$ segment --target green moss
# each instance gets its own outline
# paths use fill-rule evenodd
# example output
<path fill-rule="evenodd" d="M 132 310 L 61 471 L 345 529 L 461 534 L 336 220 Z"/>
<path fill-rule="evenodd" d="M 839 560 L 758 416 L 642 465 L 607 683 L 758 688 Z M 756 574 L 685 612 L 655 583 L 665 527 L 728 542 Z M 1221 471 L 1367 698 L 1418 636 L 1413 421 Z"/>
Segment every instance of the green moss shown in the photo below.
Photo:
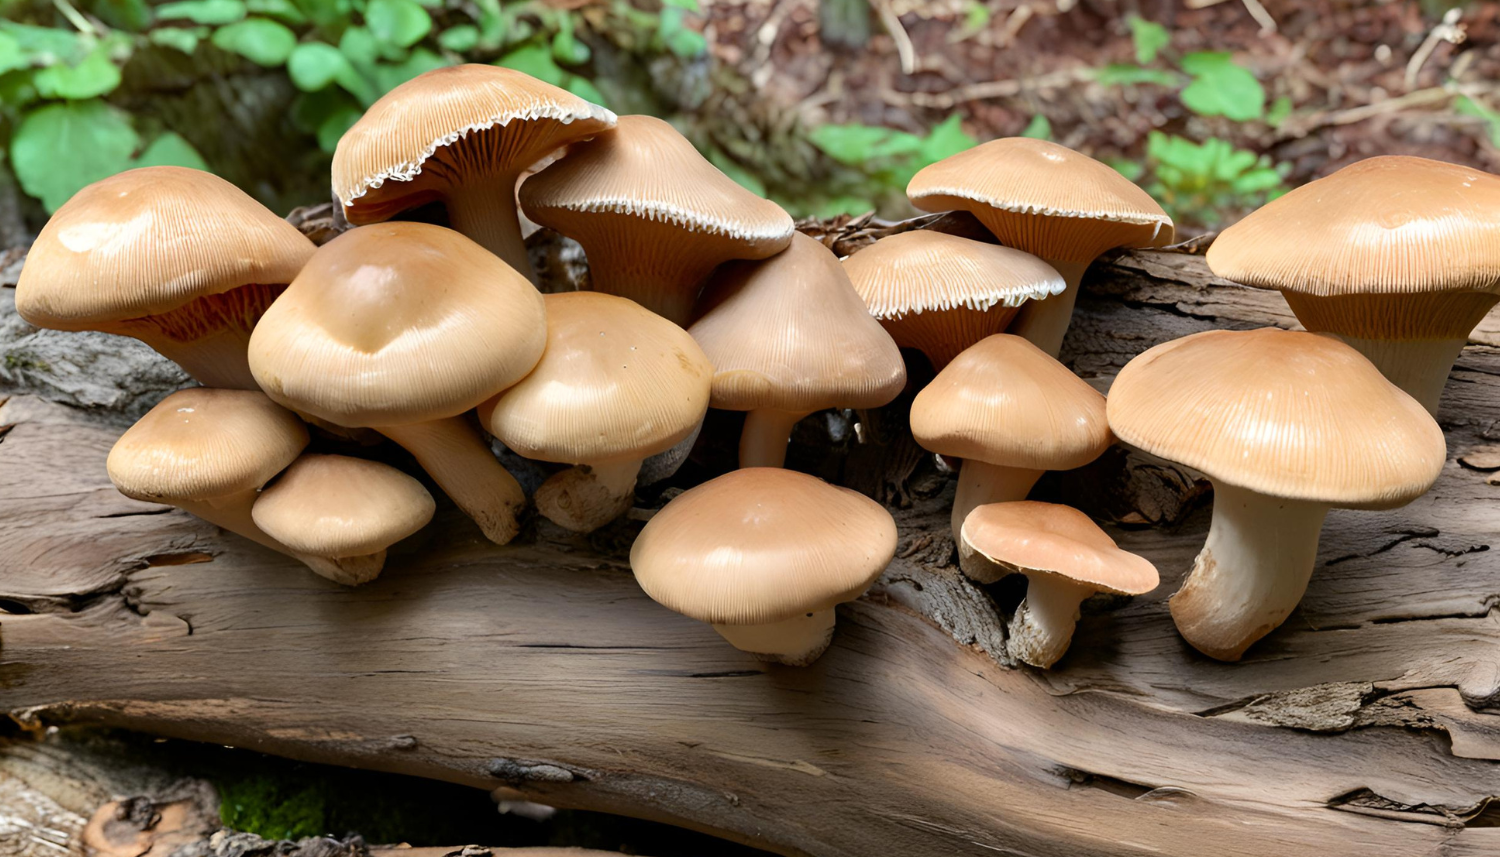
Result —
<path fill-rule="evenodd" d="M 24 354 L 8 353 L 4 357 L 4 366 L 8 369 L 20 370 L 49 371 L 51 367 L 47 362 L 30 357 Z"/>
<path fill-rule="evenodd" d="M 328 834 L 322 783 L 296 782 L 283 777 L 258 774 L 218 783 L 221 822 L 230 829 L 257 834 L 268 839 L 299 839 Z"/>

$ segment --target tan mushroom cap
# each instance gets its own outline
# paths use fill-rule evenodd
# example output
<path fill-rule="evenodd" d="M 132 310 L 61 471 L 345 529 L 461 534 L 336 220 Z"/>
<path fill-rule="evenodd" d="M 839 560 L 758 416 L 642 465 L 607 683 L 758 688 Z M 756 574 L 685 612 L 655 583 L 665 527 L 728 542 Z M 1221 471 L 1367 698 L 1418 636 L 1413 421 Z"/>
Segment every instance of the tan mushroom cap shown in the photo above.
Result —
<path fill-rule="evenodd" d="M 474 407 L 523 378 L 539 361 L 547 339 L 543 299 L 526 279 L 477 244 L 451 230 L 421 223 L 395 222 L 353 229 L 321 248 L 260 322 L 250 342 L 250 366 L 262 388 L 275 400 L 334 423 L 354 427 L 395 426 L 454 416 Z"/>
<path fill-rule="evenodd" d="M 829 407 L 872 408 L 886 404 L 897 396 L 905 383 L 905 368 L 898 346 L 871 315 L 834 254 L 816 240 L 798 233 L 785 251 L 763 262 L 732 262 L 717 271 L 702 300 L 705 311 L 690 329 L 716 369 L 711 406 L 731 410 L 774 409 L 809 413 Z"/>
<path fill-rule="evenodd" d="M 691 489 L 671 501 L 647 523 L 631 549 L 631 565 L 638 582 L 650 597 L 672 610 L 703 622 L 728 625 L 754 625 L 780 621 L 859 598 L 894 557 L 897 535 L 894 519 L 878 504 L 853 490 L 832 486 L 812 476 L 778 468 L 748 468 L 732 472 Z"/>
<path fill-rule="evenodd" d="M 259 392 L 195 387 L 179 391 L 163 399 L 120 437 L 108 456 L 107 471 L 120 492 L 135 499 L 173 502 L 214 498 L 259 488 L 294 461 L 310 439 L 306 428 L 297 417 Z"/>
<path fill-rule="evenodd" d="M 1174 234 L 1172 220 L 1146 192 L 1102 162 L 1057 144 L 1029 138 L 1005 138 L 987 142 L 923 168 L 910 181 L 906 193 L 915 206 L 926 211 L 969 210 L 1006 245 L 1053 261 L 1089 261 L 1110 248 L 1162 246 L 1171 242 Z"/>
<path fill-rule="evenodd" d="M 924 448 L 937 453 L 1007 467 L 1042 470 L 1065 470 L 1083 466 L 1099 457 L 1112 442 L 1104 396 L 1027 340 L 1006 333 L 987 337 L 959 355 L 915 397 L 911 411 L 911 429 L 916 440 Z"/>
<path fill-rule="evenodd" d="M 1267 329 L 1248 331 L 1207 331 L 1155 346 L 1128 362 L 1114 381 L 1108 401 L 1109 424 L 1122 440 L 1148 452 L 1201 471 L 1214 480 L 1267 495 L 1352 508 L 1382 509 L 1403 505 L 1424 493 L 1438 477 L 1447 456 L 1442 431 L 1419 403 L 1390 383 L 1359 353 L 1330 335 Z"/>
<path fill-rule="evenodd" d="M 290 282 L 316 249 L 313 243 L 292 226 L 227 181 L 201 170 L 165 166 L 131 169 L 83 188 L 52 215 L 31 247 L 16 288 L 16 311 L 33 325 L 62 330 L 86 330 L 104 324 L 166 313 L 199 299 L 250 285 L 283 285 Z"/>
<path fill-rule="evenodd" d="M 340 455 L 305 455 L 298 458 L 276 481 L 261 493 L 252 510 L 253 520 L 264 532 L 296 552 L 319 557 L 355 557 L 376 553 L 420 530 L 433 518 L 435 501 L 418 480 L 388 465 Z"/>
<path fill-rule="evenodd" d="M 784 249 L 794 229 L 791 217 L 775 203 L 749 192 L 712 165 L 670 124 L 653 116 L 619 116 L 617 127 L 571 149 L 568 155 L 523 183 L 519 198 L 529 218 L 579 240 L 587 247 L 592 239 L 601 241 L 625 228 L 608 222 L 608 215 L 641 220 L 666 228 L 660 238 L 677 242 L 656 251 L 674 254 L 694 253 L 722 259 L 762 259 Z M 642 245 L 640 253 L 653 249 Z"/>
<path fill-rule="evenodd" d="M 518 173 L 563 145 L 614 126 L 614 114 L 571 93 L 514 70 L 483 64 L 467 64 L 431 70 L 393 89 L 374 104 L 339 141 L 333 160 L 333 189 L 351 223 L 377 223 L 402 210 L 437 199 L 446 188 L 462 184 L 468 174 Z"/>
<path fill-rule="evenodd" d="M 1131 595 L 1147 593 L 1160 584 L 1157 569 L 1148 560 L 1119 548 L 1112 538 L 1084 513 L 1068 506 L 1031 501 L 985 504 L 974 509 L 966 518 L 962 530 L 963 544 L 990 562 L 1014 572 L 1029 574 L 1046 573 L 1088 585 L 1100 591 Z"/>
<path fill-rule="evenodd" d="M 685 330 L 625 298 L 590 292 L 547 294 L 547 347 L 542 359 L 528 376 L 480 408 L 480 421 L 505 445 L 526 458 L 572 464 L 604 462 L 622 458 L 639 460 L 671 448 L 694 431 L 707 410 L 713 368 L 697 343 Z"/>

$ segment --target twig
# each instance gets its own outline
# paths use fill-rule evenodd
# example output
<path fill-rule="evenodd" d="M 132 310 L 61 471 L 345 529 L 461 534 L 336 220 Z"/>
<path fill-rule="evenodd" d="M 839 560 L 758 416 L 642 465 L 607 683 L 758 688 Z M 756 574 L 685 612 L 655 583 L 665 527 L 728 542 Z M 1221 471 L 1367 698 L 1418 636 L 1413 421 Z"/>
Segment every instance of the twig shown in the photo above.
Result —
<path fill-rule="evenodd" d="M 89 21 L 67 0 L 52 0 L 54 7 L 80 32 L 91 35 L 99 35 L 98 29 Z"/>
<path fill-rule="evenodd" d="M 979 99 L 1012 97 L 1029 88 L 1043 89 L 1087 81 L 1092 78 L 1091 69 L 1080 68 L 1048 73 L 1030 78 L 980 82 L 963 86 L 944 92 L 931 93 L 915 92 L 904 94 L 913 105 L 924 107 L 950 108 L 958 104 Z"/>
<path fill-rule="evenodd" d="M 875 10 L 883 26 L 894 42 L 897 50 L 903 74 L 910 75 L 916 71 L 916 57 L 914 47 L 898 16 L 890 6 L 889 0 L 869 0 L 870 4 Z"/>
<path fill-rule="evenodd" d="M 1242 0 L 1242 4 L 1250 15 L 1260 26 L 1260 34 L 1263 37 L 1278 31 L 1278 23 L 1259 0 Z M 1225 0 L 1186 0 L 1186 7 L 1196 10 L 1208 8 L 1227 1 Z"/>
<path fill-rule="evenodd" d="M 1466 39 L 1465 26 L 1459 23 L 1462 12 L 1460 8 L 1453 8 L 1448 11 L 1438 25 L 1433 28 L 1411 58 L 1406 68 L 1404 80 L 1408 90 L 1416 85 L 1417 78 L 1422 68 L 1435 50 L 1439 42 L 1445 41 L 1455 45 L 1460 44 Z"/>
<path fill-rule="evenodd" d="M 1407 108 L 1443 102 L 1460 93 L 1445 87 L 1431 87 L 1386 100 L 1338 111 L 1327 111 L 1303 117 L 1300 121 L 1287 122 L 1277 135 L 1281 140 L 1305 136 L 1318 128 L 1355 124 L 1381 115 L 1400 111 Z"/>

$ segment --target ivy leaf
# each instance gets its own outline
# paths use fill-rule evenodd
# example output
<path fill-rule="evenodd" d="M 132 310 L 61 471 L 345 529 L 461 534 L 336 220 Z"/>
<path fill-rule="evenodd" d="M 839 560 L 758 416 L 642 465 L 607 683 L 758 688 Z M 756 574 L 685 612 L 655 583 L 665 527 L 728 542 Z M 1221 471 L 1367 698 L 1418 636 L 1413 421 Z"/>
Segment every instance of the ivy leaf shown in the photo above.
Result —
<path fill-rule="evenodd" d="M 480 31 L 475 25 L 457 25 L 443 31 L 438 37 L 438 44 L 445 49 L 458 53 L 465 53 L 475 48 L 480 40 Z"/>
<path fill-rule="evenodd" d="M 1136 15 L 1128 15 L 1126 21 L 1131 33 L 1137 62 L 1142 65 L 1152 63 L 1161 49 L 1167 47 L 1171 40 L 1171 35 L 1164 26 L 1144 19 Z"/>
<path fill-rule="evenodd" d="M 918 154 L 922 166 L 934 163 L 973 147 L 978 143 L 977 139 L 963 131 L 961 115 L 955 113 L 933 128 L 922 141 Z"/>
<path fill-rule="evenodd" d="M 523 46 L 506 54 L 495 64 L 522 72 L 549 84 L 560 86 L 566 82 L 567 74 L 557 65 L 549 48 L 541 45 L 532 44 Z"/>
<path fill-rule="evenodd" d="M 203 36 L 207 34 L 205 28 L 160 28 L 150 31 L 148 38 L 152 43 L 175 49 L 187 55 L 192 55 Z"/>
<path fill-rule="evenodd" d="M 83 100 L 105 95 L 117 88 L 121 82 L 121 71 L 110 59 L 106 48 L 101 46 L 90 52 L 78 65 L 54 65 L 37 72 L 33 79 L 38 94 L 45 98 Z"/>
<path fill-rule="evenodd" d="M 407 48 L 417 43 L 429 33 L 432 27 L 432 19 L 428 12 L 413 0 L 370 0 L 365 12 L 365 23 L 378 42 L 394 47 Z"/>
<path fill-rule="evenodd" d="M 1207 116 L 1222 115 L 1237 121 L 1247 121 L 1260 118 L 1264 110 L 1266 95 L 1263 87 L 1249 70 L 1234 63 L 1229 52 L 1206 51 L 1189 54 L 1182 59 L 1182 68 L 1194 78 L 1181 94 L 1181 101 L 1196 113 Z"/>
<path fill-rule="evenodd" d="M 339 43 L 339 50 L 355 67 L 365 71 L 372 68 L 378 57 L 379 49 L 375 38 L 368 29 L 361 27 L 352 27 L 344 31 Z"/>
<path fill-rule="evenodd" d="M 249 12 L 277 19 L 286 24 L 294 26 L 299 26 L 307 23 L 307 17 L 297 5 L 290 0 L 246 0 L 247 8 Z"/>
<path fill-rule="evenodd" d="M 337 48 L 322 42 L 307 42 L 296 45 L 288 57 L 287 66 L 289 76 L 298 89 L 307 92 L 319 91 L 336 81 L 341 75 L 354 73 L 354 69 L 346 57 Z"/>
<path fill-rule="evenodd" d="M 185 139 L 174 132 L 166 132 L 157 137 L 131 164 L 132 168 L 155 166 L 177 166 L 206 171 L 211 171 L 199 152 Z"/>
<path fill-rule="evenodd" d="M 885 128 L 860 125 L 837 125 L 831 124 L 817 127 L 810 132 L 809 138 L 813 144 L 834 160 L 849 166 L 863 168 L 872 160 L 916 153 L 922 148 L 922 140 L 914 135 Z"/>
<path fill-rule="evenodd" d="M 37 66 L 46 66 L 61 62 L 75 62 L 83 58 L 87 46 L 74 30 L 21 24 L 8 21 L 0 21 L 0 32 L 12 38 L 29 64 Z"/>
<path fill-rule="evenodd" d="M 210 25 L 225 25 L 243 20 L 248 12 L 243 0 L 182 0 L 157 6 L 155 12 L 157 20 L 189 20 L 197 24 Z"/>
<path fill-rule="evenodd" d="M 50 214 L 83 187 L 128 168 L 139 140 L 125 115 L 98 99 L 50 104 L 28 113 L 14 132 L 10 149 L 12 165 L 23 190 L 40 200 Z M 58 169 L 59 164 L 67 164 L 67 169 Z"/>
<path fill-rule="evenodd" d="M 256 18 L 221 27 L 215 31 L 211 40 L 214 45 L 222 50 L 239 54 L 264 67 L 276 67 L 286 62 L 297 43 L 295 34 L 284 25 L 270 20 Z"/>
<path fill-rule="evenodd" d="M 1033 116 L 1021 133 L 1022 137 L 1044 140 L 1050 140 L 1052 136 L 1052 127 L 1047 117 L 1043 114 L 1038 113 Z"/>

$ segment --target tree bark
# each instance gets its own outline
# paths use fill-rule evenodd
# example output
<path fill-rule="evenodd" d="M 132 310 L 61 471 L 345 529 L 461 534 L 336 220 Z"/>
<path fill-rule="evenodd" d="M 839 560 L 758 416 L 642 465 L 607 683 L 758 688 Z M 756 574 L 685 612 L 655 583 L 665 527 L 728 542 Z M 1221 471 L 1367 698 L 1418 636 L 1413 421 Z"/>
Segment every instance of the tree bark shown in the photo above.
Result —
<path fill-rule="evenodd" d="M 382 578 L 352 591 L 314 576 L 294 562 L 173 510 L 120 497 L 106 479 L 103 459 L 119 430 L 27 396 L 0 408 L 0 576 L 0 707 L 25 725 L 79 719 L 319 761 L 441 778 L 557 806 L 609 811 L 683 825 L 788 855 L 1239 855 L 1500 854 L 1500 728 L 1500 553 L 1500 458 L 1500 326 L 1493 315 L 1455 366 L 1440 411 L 1452 459 L 1431 494 L 1393 513 L 1333 511 L 1323 534 L 1317 569 L 1299 611 L 1236 664 L 1211 662 L 1178 637 L 1166 606 L 1207 532 L 1206 483 L 1185 469 L 1118 447 L 1090 468 L 1045 477 L 1032 496 L 1069 502 L 1108 522 L 1113 537 L 1158 564 L 1164 584 L 1146 597 L 1087 603 L 1070 651 L 1050 672 L 1016 667 L 1004 653 L 1004 618 L 1019 594 L 1006 582 L 979 589 L 957 573 L 946 511 L 953 491 L 886 413 L 861 416 L 866 444 L 849 449 L 836 475 L 898 504 L 899 555 L 868 596 L 843 607 L 831 650 L 806 670 L 764 664 L 729 647 L 708 627 L 656 606 L 636 586 L 627 567 L 628 542 L 650 510 L 586 537 L 537 522 L 511 545 L 495 547 L 454 510 L 394 550 Z M 1148 251 L 1099 262 L 1085 284 L 1062 359 L 1103 390 L 1128 358 L 1153 344 L 1203 329 L 1294 323 L 1280 295 L 1213 282 L 1197 256 Z M 824 239 L 846 252 L 863 240 L 849 229 Z"/>

